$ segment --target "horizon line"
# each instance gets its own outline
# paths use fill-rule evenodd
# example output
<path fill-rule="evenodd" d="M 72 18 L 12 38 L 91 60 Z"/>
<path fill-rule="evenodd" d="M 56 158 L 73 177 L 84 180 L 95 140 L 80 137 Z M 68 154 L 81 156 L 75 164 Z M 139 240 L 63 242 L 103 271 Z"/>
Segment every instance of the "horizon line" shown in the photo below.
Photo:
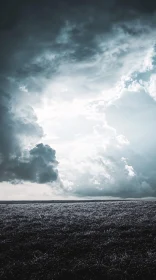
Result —
<path fill-rule="evenodd" d="M 0 204 L 17 204 L 24 203 L 22 204 L 37 203 L 73 203 L 90 202 L 115 202 L 137 201 L 155 201 L 156 199 L 156 198 L 135 198 L 127 198 L 123 199 L 87 199 L 72 199 L 64 200 L 66 199 L 54 200 L 0 200 Z"/>

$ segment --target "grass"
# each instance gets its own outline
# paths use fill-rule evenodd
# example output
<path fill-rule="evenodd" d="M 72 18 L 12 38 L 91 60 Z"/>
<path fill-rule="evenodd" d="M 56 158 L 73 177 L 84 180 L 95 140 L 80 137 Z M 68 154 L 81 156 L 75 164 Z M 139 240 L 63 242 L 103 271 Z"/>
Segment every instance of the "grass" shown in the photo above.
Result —
<path fill-rule="evenodd" d="M 50 203 L 20 204 L 0 204 L 0 261 L 2 265 L 0 269 L 0 279 L 32 280 L 47 279 L 91 279 L 156 279 L 156 203 L 153 201 L 117 201 L 113 202 Z"/>

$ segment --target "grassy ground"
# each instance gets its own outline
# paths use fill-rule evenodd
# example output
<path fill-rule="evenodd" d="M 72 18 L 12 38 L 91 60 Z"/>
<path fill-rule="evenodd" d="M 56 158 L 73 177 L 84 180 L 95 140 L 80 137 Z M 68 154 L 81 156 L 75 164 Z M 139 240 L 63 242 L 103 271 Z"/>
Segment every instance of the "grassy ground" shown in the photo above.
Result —
<path fill-rule="evenodd" d="M 131 202 L 114 202 L 62 203 L 57 203 L 45 204 L 41 203 L 35 204 L 16 204 L 0 205 L 0 262 L 2 265 L 0 269 L 0 279 L 32 280 L 47 279 L 120 279 L 156 279 L 156 202 L 135 201 Z"/>

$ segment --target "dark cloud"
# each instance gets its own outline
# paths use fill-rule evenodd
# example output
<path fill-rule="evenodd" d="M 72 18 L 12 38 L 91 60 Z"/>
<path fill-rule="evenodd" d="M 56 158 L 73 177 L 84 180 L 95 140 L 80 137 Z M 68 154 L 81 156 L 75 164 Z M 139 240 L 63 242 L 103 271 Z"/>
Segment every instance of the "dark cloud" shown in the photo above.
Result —
<path fill-rule="evenodd" d="M 0 166 L 0 180 L 3 181 L 10 181 L 16 183 L 20 183 L 18 182 L 25 181 L 36 182 L 41 184 L 45 183 L 49 183 L 57 180 L 58 176 L 57 169 L 56 169 L 58 162 L 56 161 L 55 152 L 50 146 L 41 144 L 37 144 L 36 147 L 27 152 L 26 156 L 22 155 L 18 156 L 16 155 L 8 158 L 4 158 L 1 163 Z"/>
<path fill-rule="evenodd" d="M 130 9 L 134 11 L 137 11 L 142 12 L 147 14 L 150 13 L 154 13 L 156 9 L 156 2 L 153 0 L 148 1 L 146 0 L 117 0 L 116 4 L 126 9 Z"/>
<path fill-rule="evenodd" d="M 19 108 L 17 101 L 20 97 L 16 93 L 14 88 L 10 85 L 9 81 L 4 81 L 4 79 L 1 83 L 0 92 L 0 151 L 3 155 L 3 157 L 7 157 L 10 155 L 14 155 L 14 153 L 19 153 L 22 148 L 19 143 L 20 138 L 26 137 L 36 137 L 36 139 L 40 139 L 43 135 L 42 129 L 37 123 L 37 119 L 33 110 L 31 107 L 24 104 Z"/>
<path fill-rule="evenodd" d="M 23 108 L 20 107 L 20 111 L 18 113 L 18 107 L 12 108 L 12 105 L 16 106 L 12 101 L 11 95 L 9 92 L 5 92 L 1 87 L 0 104 L 0 181 L 8 181 L 15 182 L 28 181 L 42 183 L 52 182 L 56 180 L 58 176 L 56 167 L 57 163 L 55 156 L 55 152 L 52 148 L 47 145 L 39 144 L 34 148 L 30 150 L 26 149 L 26 147 L 23 147 L 23 140 L 30 141 L 35 139 L 38 140 L 43 136 L 43 132 L 41 127 L 37 123 L 37 119 L 32 108 L 28 106 L 23 106 Z M 7 89 L 7 86 L 4 88 Z"/>
<path fill-rule="evenodd" d="M 33 149 L 27 150 L 23 145 L 23 141 L 29 141 L 29 139 L 36 139 L 36 144 L 43 135 L 42 129 L 38 124 L 33 110 L 31 106 L 31 102 L 37 102 L 44 85 L 42 78 L 49 79 L 58 71 L 59 65 L 70 58 L 71 61 L 78 60 L 84 60 L 100 51 L 96 42 L 96 37 L 102 35 L 109 36 L 109 32 L 114 24 L 121 24 L 126 26 L 125 23 L 138 17 L 152 15 L 156 9 L 156 5 L 154 1 L 128 1 L 116 0 L 105 1 L 81 0 L 77 1 L 67 0 L 42 1 L 36 0 L 31 1 L 9 0 L 1 1 L 0 14 L 0 85 L 0 180 L 5 181 L 26 180 L 41 183 L 55 181 L 57 177 L 55 151 L 48 146 L 42 144 L 38 145 Z M 27 89 L 33 92 L 31 96 L 19 90 L 20 84 L 26 85 Z M 69 38 L 66 41 L 63 37 L 66 32 Z M 22 104 L 22 98 L 27 98 L 27 102 Z M 49 55 L 54 54 L 53 58 L 49 59 Z M 20 100 L 20 106 L 17 105 L 17 100 Z M 131 28 L 126 32 L 132 32 Z M 27 155 L 22 154 L 27 151 Z M 19 106 L 21 111 L 17 110 Z M 150 19 L 152 23 L 154 19 Z"/>
<path fill-rule="evenodd" d="M 21 98 L 19 89 L 11 82 L 7 78 L 1 79 L 0 94 L 0 182 L 7 181 L 15 182 L 28 181 L 42 183 L 52 182 L 57 180 L 58 176 L 57 169 L 57 162 L 55 156 L 55 151 L 47 145 L 39 144 L 34 148 L 30 149 L 28 147 L 30 144 L 31 146 L 42 138 L 44 134 L 42 129 L 37 122 L 37 118 L 34 111 L 32 107 L 25 102 L 22 105 L 20 101 Z"/>
<path fill-rule="evenodd" d="M 146 14 L 146 18 L 152 15 L 156 8 L 155 2 L 151 1 L 126 1 L 118 0 L 104 1 L 100 0 L 96 1 L 73 1 L 67 0 L 61 1 L 19 1 L 2 1 L 0 12 L 0 28 L 1 32 L 0 36 L 1 46 L 0 58 L 1 62 L 0 72 L 16 76 L 16 79 L 32 78 L 34 76 L 39 76 L 43 74 L 49 77 L 52 71 L 56 71 L 57 66 L 62 59 L 68 59 L 70 54 L 72 59 L 84 59 L 95 54 L 98 50 L 95 38 L 98 36 L 109 32 L 113 25 L 118 23 L 123 25 L 127 32 L 133 32 L 132 28 L 124 26 L 127 21 L 142 17 Z M 35 61 L 35 58 L 46 51 L 55 52 L 61 54 L 48 65 L 48 61 L 44 60 L 42 63 Z M 67 21 L 71 26 L 69 33 L 69 40 L 66 42 L 58 42 L 56 39 L 61 29 L 66 26 Z M 153 23 L 153 18 L 149 17 L 149 24 Z M 31 85 L 32 79 L 29 82 Z"/>

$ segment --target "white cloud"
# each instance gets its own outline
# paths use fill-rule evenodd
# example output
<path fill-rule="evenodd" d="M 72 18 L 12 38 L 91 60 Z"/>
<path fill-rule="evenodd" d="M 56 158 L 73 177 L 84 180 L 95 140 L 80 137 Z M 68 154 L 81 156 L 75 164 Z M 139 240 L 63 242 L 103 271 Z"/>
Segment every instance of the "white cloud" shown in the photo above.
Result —
<path fill-rule="evenodd" d="M 114 193 L 122 195 L 123 193 L 128 195 L 132 192 L 134 196 L 139 194 L 145 195 L 145 188 L 141 187 L 144 182 L 149 185 L 148 190 L 152 190 L 150 184 L 144 180 L 148 181 L 147 176 L 141 168 L 134 169 L 138 163 L 133 165 L 134 159 L 138 154 L 142 157 L 144 152 L 148 152 L 150 146 L 153 142 L 149 140 L 150 134 L 152 132 L 155 120 L 155 108 L 153 102 L 145 92 L 147 88 L 138 78 L 139 72 L 142 75 L 154 71 L 153 61 L 154 49 L 154 37 L 155 31 L 149 28 L 147 32 L 143 32 L 137 37 L 132 36 L 118 27 L 113 30 L 112 36 L 106 38 L 100 37 L 96 39 L 98 46 L 101 50 L 100 54 L 95 55 L 91 60 L 79 62 L 72 62 L 68 61 L 60 65 L 59 72 L 45 87 L 44 96 L 42 107 L 35 109 L 39 119 L 40 124 L 44 127 L 44 131 L 46 135 L 44 141 L 51 145 L 56 149 L 59 162 L 59 173 L 65 188 L 68 192 L 89 194 L 94 195 L 101 191 L 108 194 Z M 154 85 L 154 77 L 151 79 L 148 86 L 149 92 L 151 95 Z M 128 159 L 124 162 L 120 159 L 128 155 Z M 132 189 L 130 189 L 128 178 L 131 178 Z M 68 37 L 61 39 L 66 41 Z"/>
<path fill-rule="evenodd" d="M 156 99 L 156 74 L 152 74 L 149 81 L 148 82 L 144 82 L 143 84 L 146 89 L 155 101 Z"/>
<path fill-rule="evenodd" d="M 148 163 L 151 169 L 154 159 L 150 160 L 150 156 L 155 148 L 156 135 L 153 130 L 155 126 L 156 116 L 155 104 L 152 98 L 156 98 L 156 79 L 153 62 L 155 29 L 147 28 L 137 36 L 133 36 L 117 25 L 107 36 L 97 36 L 95 40 L 99 51 L 90 58 L 80 61 L 70 60 L 68 55 L 59 65 L 57 73 L 48 79 L 44 77 L 40 82 L 44 85 L 43 96 L 40 103 L 36 104 L 32 102 L 37 115 L 39 124 L 43 127 L 45 135 L 42 142 L 49 144 L 56 150 L 59 163 L 59 172 L 64 188 L 68 194 L 96 195 L 101 194 L 121 196 L 138 196 L 145 195 L 147 190 L 149 195 L 153 193 L 152 187 L 154 175 L 154 170 L 149 170 Z M 70 39 L 71 26 L 68 22 L 58 36 L 57 42 L 63 44 L 69 43 Z M 51 64 L 58 54 L 53 52 L 47 51 L 36 58 L 36 62 L 42 63 L 46 58 Z M 37 197 L 46 197 L 50 198 L 54 195 L 49 188 L 44 186 L 44 192 L 41 186 Z M 28 194 L 19 190 L 19 197 L 29 197 L 35 195 L 36 190 L 33 186 L 34 195 L 32 191 Z M 26 85 L 21 85 L 19 89 L 24 92 L 28 92 Z M 135 31 L 140 30 L 140 25 L 133 22 Z M 9 185 L 4 193 L 3 197 L 7 197 L 7 189 L 11 190 Z M 145 74 L 150 77 L 144 81 Z M 13 197 L 17 196 L 16 192 Z"/>
<path fill-rule="evenodd" d="M 120 145 L 129 145 L 130 143 L 128 139 L 123 135 L 121 134 L 122 135 L 117 135 L 117 141 L 118 141 Z"/>
<path fill-rule="evenodd" d="M 132 166 L 126 164 L 125 167 L 126 172 L 127 171 L 129 176 L 132 177 L 134 177 L 136 175 Z"/>

